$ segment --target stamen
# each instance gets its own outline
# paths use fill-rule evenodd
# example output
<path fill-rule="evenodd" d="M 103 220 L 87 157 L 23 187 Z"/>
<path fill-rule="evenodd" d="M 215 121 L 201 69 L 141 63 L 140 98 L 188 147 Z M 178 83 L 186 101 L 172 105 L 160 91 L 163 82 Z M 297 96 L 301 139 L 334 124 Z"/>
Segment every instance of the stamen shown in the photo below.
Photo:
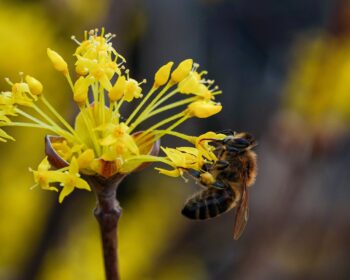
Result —
<path fill-rule="evenodd" d="M 75 36 L 73 34 L 71 37 L 71 41 L 72 39 L 76 44 L 81 45 L 81 42 L 77 40 Z"/>
<path fill-rule="evenodd" d="M 126 126 L 127 124 L 128 126 L 131 121 L 136 115 L 140 110 L 146 102 L 151 96 L 155 90 L 153 87 L 142 100 L 140 104 L 138 106 L 132 113 L 128 118 L 126 122 Z"/>
<path fill-rule="evenodd" d="M 125 73 L 128 81 L 130 77 L 129 76 L 129 71 L 130 73 L 129 69 L 127 69 L 126 68 Z"/>
<path fill-rule="evenodd" d="M 24 72 L 21 71 L 18 73 L 21 79 L 22 80 L 20 80 L 22 84 L 24 77 Z"/>
<path fill-rule="evenodd" d="M 110 34 L 106 34 L 110 36 L 106 37 L 108 36 L 104 37 L 106 38 L 106 42 L 109 43 L 112 39 L 116 37 L 116 35 L 114 34 L 108 33 Z"/>
<path fill-rule="evenodd" d="M 199 64 L 194 62 L 192 67 L 192 71 L 194 72 L 198 69 L 200 65 Z"/>
<path fill-rule="evenodd" d="M 5 79 L 6 83 L 7 83 L 11 86 L 13 86 L 13 82 L 7 77 Z"/>

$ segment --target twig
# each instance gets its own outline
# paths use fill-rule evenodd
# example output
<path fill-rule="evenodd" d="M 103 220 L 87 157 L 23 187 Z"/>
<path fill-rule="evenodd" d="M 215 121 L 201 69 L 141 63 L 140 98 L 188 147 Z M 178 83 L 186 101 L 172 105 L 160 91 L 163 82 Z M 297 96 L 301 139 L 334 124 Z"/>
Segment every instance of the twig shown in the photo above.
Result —
<path fill-rule="evenodd" d="M 89 177 L 88 180 L 91 187 L 94 191 L 96 196 L 97 204 L 94 210 L 94 214 L 99 224 L 101 236 L 103 251 L 106 280 L 119 280 L 118 258 L 117 251 L 118 246 L 117 239 L 117 231 L 118 223 L 122 210 L 116 197 L 116 193 L 118 186 L 124 177 L 119 176 L 117 177 L 106 180 L 100 177 Z"/>

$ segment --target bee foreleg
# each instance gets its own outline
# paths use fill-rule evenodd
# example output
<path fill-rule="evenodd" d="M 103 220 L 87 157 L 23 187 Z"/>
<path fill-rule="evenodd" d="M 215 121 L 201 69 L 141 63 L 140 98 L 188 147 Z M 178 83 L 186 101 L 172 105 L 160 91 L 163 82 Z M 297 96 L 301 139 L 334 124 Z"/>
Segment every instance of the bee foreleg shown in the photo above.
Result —
<path fill-rule="evenodd" d="M 230 164 L 228 161 L 224 160 L 219 160 L 215 162 L 215 167 L 219 170 L 223 170 L 227 168 Z"/>

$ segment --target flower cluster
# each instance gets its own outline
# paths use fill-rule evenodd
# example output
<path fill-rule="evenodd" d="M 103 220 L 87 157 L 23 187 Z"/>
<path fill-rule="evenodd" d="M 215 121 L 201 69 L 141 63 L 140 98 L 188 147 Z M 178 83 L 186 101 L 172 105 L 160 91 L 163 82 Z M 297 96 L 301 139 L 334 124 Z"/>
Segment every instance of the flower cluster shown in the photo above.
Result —
<path fill-rule="evenodd" d="M 79 109 L 79 113 L 76 117 L 74 126 L 70 125 L 55 109 L 45 97 L 42 83 L 33 77 L 21 75 L 21 80 L 15 83 L 6 79 L 12 90 L 0 93 L 0 127 L 15 126 L 42 128 L 57 136 L 52 143 L 52 148 L 67 165 L 58 169 L 47 157 L 40 163 L 37 170 L 32 170 L 36 184 L 44 189 L 57 191 L 57 183 L 63 187 L 59 197 L 60 202 L 76 188 L 90 190 L 89 186 L 81 175 L 99 176 L 109 178 L 117 174 L 128 174 L 146 162 L 160 162 L 171 166 L 172 170 L 157 168 L 161 173 L 171 176 L 181 176 L 187 168 L 200 170 L 204 163 L 214 161 L 213 147 L 208 144 L 209 139 L 222 139 L 224 135 L 209 132 L 198 137 L 189 136 L 173 130 L 191 117 L 207 118 L 221 111 L 222 106 L 215 101 L 215 96 L 221 93 L 213 81 L 205 78 L 206 71 L 198 71 L 199 66 L 190 59 L 184 60 L 174 68 L 174 62 L 168 62 L 155 73 L 153 85 L 145 95 L 140 86 L 147 81 L 139 82 L 130 77 L 129 71 L 126 67 L 126 60 L 113 47 L 111 41 L 115 36 L 96 29 L 84 33 L 84 40 L 80 43 L 75 37 L 71 37 L 78 45 L 74 55 L 76 59 L 75 68 L 76 78 L 72 77 L 66 61 L 55 50 L 47 49 L 47 54 L 55 69 L 63 74 L 70 86 L 73 98 Z M 171 135 L 189 141 L 194 147 L 167 148 L 161 147 L 166 156 L 157 156 L 149 154 L 155 142 L 165 135 Z M 139 103 L 127 118 L 121 118 L 120 111 L 123 104 L 136 101 Z M 146 129 L 139 130 L 143 122 L 153 118 L 158 121 Z M 15 140 L 0 128 L 0 141 Z M 159 121 L 158 115 L 170 110 L 176 110 L 174 114 Z M 12 121 L 15 116 L 21 116 L 25 121 Z"/>

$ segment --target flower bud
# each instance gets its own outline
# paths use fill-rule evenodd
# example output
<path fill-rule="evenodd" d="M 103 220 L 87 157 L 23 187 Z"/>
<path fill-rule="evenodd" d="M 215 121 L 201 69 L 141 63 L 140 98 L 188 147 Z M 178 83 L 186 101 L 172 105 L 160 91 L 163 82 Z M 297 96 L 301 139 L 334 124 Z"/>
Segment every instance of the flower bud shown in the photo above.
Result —
<path fill-rule="evenodd" d="M 126 84 L 126 80 L 125 76 L 119 76 L 115 84 L 111 89 L 108 94 L 110 101 L 114 102 L 117 101 L 122 98 L 124 93 Z"/>
<path fill-rule="evenodd" d="M 66 62 L 65 61 L 58 53 L 54 51 L 49 48 L 47 48 L 47 54 L 53 65 L 56 70 L 63 73 L 64 75 L 68 74 L 68 67 Z"/>
<path fill-rule="evenodd" d="M 79 103 L 79 104 L 83 103 L 87 100 L 88 96 L 88 92 L 89 86 L 90 85 L 88 80 L 81 76 L 75 83 L 74 86 L 74 95 L 73 97 L 75 102 Z"/>
<path fill-rule="evenodd" d="M 140 98 L 141 96 L 141 92 L 142 90 L 137 81 L 133 79 L 130 79 L 126 81 L 126 84 L 124 98 L 127 102 L 131 102 L 134 98 Z"/>
<path fill-rule="evenodd" d="M 196 101 L 192 103 L 188 106 L 188 110 L 190 114 L 191 115 L 192 115 L 199 118 L 206 118 L 216 114 L 222 110 L 222 106 L 220 104 L 209 101 L 210 102 L 201 100 L 200 101 Z"/>
<path fill-rule="evenodd" d="M 171 76 L 172 80 L 175 82 L 180 82 L 188 76 L 192 68 L 193 62 L 193 60 L 191 59 L 187 59 L 183 61 L 178 65 L 178 66 L 173 72 Z"/>
<path fill-rule="evenodd" d="M 88 68 L 83 65 L 84 64 L 78 63 L 80 64 L 76 64 L 75 70 L 78 75 L 84 76 L 88 74 L 89 73 Z"/>
<path fill-rule="evenodd" d="M 40 81 L 39 81 L 33 77 L 28 75 L 26 75 L 25 78 L 25 80 L 29 87 L 30 92 L 34 95 L 39 95 L 41 94 L 43 90 L 43 86 Z"/>
<path fill-rule="evenodd" d="M 159 68 L 160 69 L 156 72 L 155 77 L 154 87 L 157 88 L 164 85 L 168 81 L 170 74 L 171 69 L 173 65 L 173 62 L 168 62 L 168 63 Z"/>

